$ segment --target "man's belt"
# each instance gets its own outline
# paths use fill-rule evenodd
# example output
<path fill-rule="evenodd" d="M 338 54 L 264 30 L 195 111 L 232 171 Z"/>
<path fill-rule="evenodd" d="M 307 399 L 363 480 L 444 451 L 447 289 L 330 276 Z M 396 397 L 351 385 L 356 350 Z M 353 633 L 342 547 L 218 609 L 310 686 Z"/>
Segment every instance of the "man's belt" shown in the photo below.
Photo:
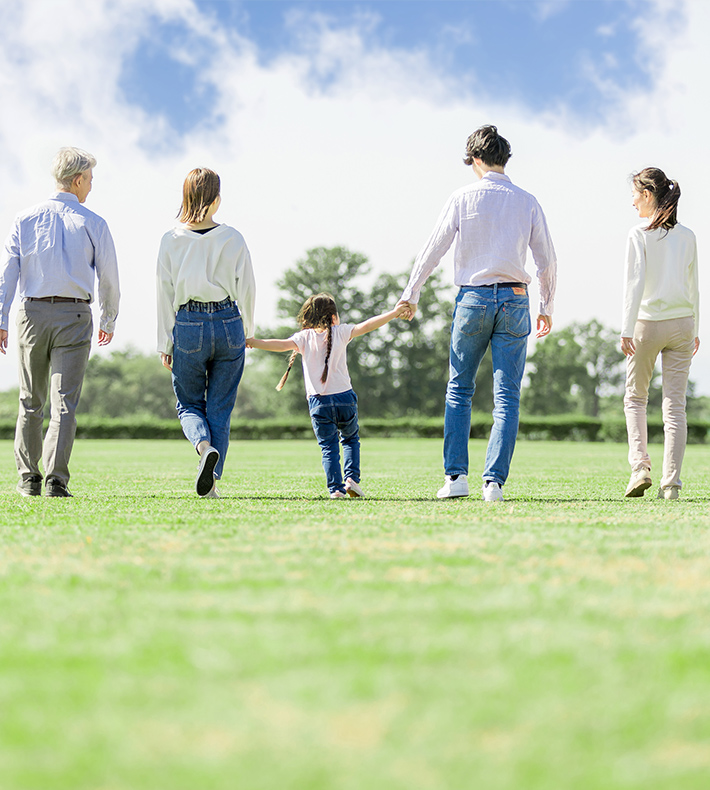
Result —
<path fill-rule="evenodd" d="M 27 297 L 25 301 L 34 301 L 56 303 L 84 303 L 89 304 L 91 300 L 70 297 L 56 296 L 49 296 L 45 297 Z"/>
<path fill-rule="evenodd" d="M 471 287 L 492 287 L 496 286 L 501 287 L 510 287 L 527 288 L 527 284 L 520 282 L 503 282 L 501 283 L 497 283 L 477 285 Z"/>

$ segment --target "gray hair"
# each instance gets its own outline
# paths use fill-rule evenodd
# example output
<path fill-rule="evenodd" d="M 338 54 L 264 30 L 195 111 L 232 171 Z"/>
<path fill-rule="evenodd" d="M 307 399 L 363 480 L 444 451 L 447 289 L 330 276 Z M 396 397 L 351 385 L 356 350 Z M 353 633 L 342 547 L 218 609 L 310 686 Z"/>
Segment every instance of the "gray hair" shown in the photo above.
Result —
<path fill-rule="evenodd" d="M 89 170 L 96 166 L 96 160 L 92 155 L 81 149 L 74 147 L 63 147 L 58 151 L 53 160 L 52 165 L 52 171 L 57 187 L 67 189 L 71 188 L 72 182 L 76 176 Z"/>

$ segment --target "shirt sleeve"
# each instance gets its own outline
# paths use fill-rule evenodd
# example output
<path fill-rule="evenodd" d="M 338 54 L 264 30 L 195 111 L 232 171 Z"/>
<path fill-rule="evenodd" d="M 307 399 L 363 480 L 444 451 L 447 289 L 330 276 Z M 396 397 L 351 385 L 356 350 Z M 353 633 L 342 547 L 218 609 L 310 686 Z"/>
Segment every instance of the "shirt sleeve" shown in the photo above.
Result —
<path fill-rule="evenodd" d="M 252 337 L 255 330 L 255 323 L 254 316 L 255 310 L 256 284 L 249 249 L 243 243 L 236 268 L 236 300 L 242 315 L 246 337 Z"/>
<path fill-rule="evenodd" d="M 174 306 L 175 288 L 170 267 L 170 260 L 165 237 L 163 237 L 158 254 L 157 269 L 157 288 L 158 346 L 158 352 L 173 355 L 173 330 L 176 318 Z"/>
<path fill-rule="evenodd" d="M 643 234 L 643 230 L 635 228 L 630 232 L 627 240 L 625 270 L 621 337 L 633 337 L 636 323 L 644 291 L 646 275 L 646 254 Z"/>
<path fill-rule="evenodd" d="M 700 307 L 699 278 L 697 252 L 697 243 L 694 239 L 693 250 L 693 256 L 689 268 L 690 290 L 693 301 L 694 308 L 695 330 L 695 338 L 699 337 L 699 321 Z"/>
<path fill-rule="evenodd" d="M 98 282 L 98 298 L 100 309 L 100 329 L 108 334 L 113 334 L 115 330 L 115 323 L 119 309 L 120 293 L 118 267 L 115 245 L 107 225 L 103 223 L 95 250 L 94 261 Z"/>
<path fill-rule="evenodd" d="M 544 213 L 538 203 L 535 201 L 529 245 L 534 259 L 539 286 L 539 314 L 549 316 L 553 315 L 557 273 L 557 262 L 555 250 Z"/>
<path fill-rule="evenodd" d="M 304 353 L 304 351 L 306 340 L 306 331 L 302 330 L 294 334 L 290 337 L 288 339 L 292 341 L 296 344 L 298 352 L 302 354 Z"/>
<path fill-rule="evenodd" d="M 16 292 L 20 271 L 19 225 L 16 221 L 5 243 L 0 261 L 0 329 L 8 330 L 10 308 Z"/>
<path fill-rule="evenodd" d="M 420 296 L 421 289 L 429 276 L 439 264 L 441 259 L 451 246 L 459 227 L 459 219 L 458 200 L 456 195 L 452 195 L 442 210 L 433 231 L 426 243 L 417 256 L 407 285 L 401 296 L 401 300 L 414 304 L 418 303 Z"/>

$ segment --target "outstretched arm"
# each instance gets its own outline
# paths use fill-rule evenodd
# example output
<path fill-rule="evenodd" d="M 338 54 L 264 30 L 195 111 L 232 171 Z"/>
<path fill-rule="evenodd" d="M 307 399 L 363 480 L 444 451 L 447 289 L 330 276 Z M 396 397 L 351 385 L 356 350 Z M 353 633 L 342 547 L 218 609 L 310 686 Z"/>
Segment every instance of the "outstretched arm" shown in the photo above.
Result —
<path fill-rule="evenodd" d="M 246 346 L 249 348 L 255 348 L 275 352 L 294 351 L 298 350 L 296 343 L 290 339 L 259 339 L 252 337 L 246 339 Z"/>
<path fill-rule="evenodd" d="M 351 338 L 357 337 L 363 335 L 381 327 L 395 318 L 400 317 L 405 318 L 410 315 L 411 309 L 407 303 L 399 303 L 394 309 L 374 317 L 368 319 L 354 326 L 351 334 Z"/>

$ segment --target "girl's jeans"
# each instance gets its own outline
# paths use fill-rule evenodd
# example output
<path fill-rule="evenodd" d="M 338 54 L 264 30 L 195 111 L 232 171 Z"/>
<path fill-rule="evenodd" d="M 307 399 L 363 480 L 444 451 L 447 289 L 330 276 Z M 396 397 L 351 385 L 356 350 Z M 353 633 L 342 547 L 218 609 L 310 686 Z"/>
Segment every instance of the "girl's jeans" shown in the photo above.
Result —
<path fill-rule="evenodd" d="M 184 436 L 196 447 L 202 441 L 206 440 L 219 451 L 220 456 L 214 475 L 220 479 L 228 447 L 231 416 L 235 403 L 238 386 L 242 376 L 245 358 L 245 339 L 242 319 L 237 305 L 228 299 L 222 302 L 189 302 L 178 310 L 173 335 L 174 344 L 172 381 L 177 400 L 177 410 Z"/>
<path fill-rule="evenodd" d="M 327 486 L 330 493 L 337 491 L 345 493 L 340 463 L 338 437 L 343 446 L 344 474 L 345 479 L 349 478 L 358 483 L 360 482 L 360 449 L 357 404 L 357 397 L 353 389 L 344 392 L 330 395 L 315 395 L 308 398 L 309 410 L 315 435 L 322 452 L 322 462 L 327 480 Z"/>
<path fill-rule="evenodd" d="M 648 391 L 656 360 L 660 352 L 662 361 L 662 408 L 665 437 L 661 487 L 681 486 L 680 474 L 687 438 L 687 423 L 685 410 L 687 385 L 694 344 L 694 317 L 657 321 L 637 320 L 634 331 L 635 354 L 627 358 L 627 372 L 624 403 L 629 446 L 629 462 L 634 472 L 643 467 L 651 470 L 651 461 L 647 451 L 647 411 Z"/>
<path fill-rule="evenodd" d="M 518 432 L 520 389 L 526 359 L 527 339 L 531 329 L 527 289 L 497 284 L 483 287 L 462 287 L 456 299 L 451 332 L 450 375 L 446 394 L 444 456 L 445 474 L 450 475 L 467 475 L 469 462 L 468 450 L 471 416 L 471 404 L 475 389 L 475 379 L 482 359 L 490 343 L 493 368 L 494 421 L 487 449 L 483 479 L 498 482 L 501 486 L 506 482 Z"/>

